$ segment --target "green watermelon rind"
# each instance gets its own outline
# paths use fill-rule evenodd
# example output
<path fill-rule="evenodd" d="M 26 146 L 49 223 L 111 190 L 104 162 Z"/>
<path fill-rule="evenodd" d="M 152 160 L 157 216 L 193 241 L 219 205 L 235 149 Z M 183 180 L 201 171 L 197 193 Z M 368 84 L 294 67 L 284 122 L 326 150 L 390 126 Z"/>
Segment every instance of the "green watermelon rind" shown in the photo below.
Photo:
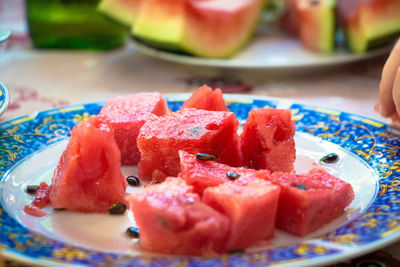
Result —
<path fill-rule="evenodd" d="M 327 7 L 323 9 L 321 14 L 320 15 L 322 19 L 322 28 L 324 29 L 322 32 L 322 36 L 320 41 L 318 44 L 319 48 L 319 52 L 326 53 L 332 53 L 335 49 L 335 44 L 336 22 L 336 16 L 335 12 L 336 0 L 332 0 L 327 3 Z"/>
<path fill-rule="evenodd" d="M 345 34 L 347 41 L 347 45 L 349 50 L 354 53 L 364 53 L 372 49 L 383 45 L 389 43 L 399 37 L 400 33 L 400 12 L 397 17 L 391 18 L 382 18 L 382 21 L 373 25 L 353 25 L 345 26 Z M 361 23 L 359 20 L 357 24 Z"/>
<path fill-rule="evenodd" d="M 261 16 L 266 6 L 267 1 L 263 0 L 262 0 L 260 4 L 259 13 L 258 11 L 257 18 L 250 27 L 248 32 L 240 43 L 226 52 L 218 55 L 219 56 L 206 56 L 204 52 L 195 50 L 191 48 L 192 46 L 184 44 L 182 45 L 182 49 L 186 52 L 194 56 L 201 57 L 218 58 L 222 59 L 226 59 L 230 58 L 236 54 L 243 49 L 244 46 L 250 42 L 258 26 L 262 16 Z"/>
<path fill-rule="evenodd" d="M 121 5 L 112 0 L 101 0 L 97 7 L 97 10 L 101 13 L 113 20 L 128 27 L 130 27 L 134 22 L 134 16 L 132 15 L 132 11 Z"/>
<path fill-rule="evenodd" d="M 210 58 L 230 58 L 243 48 L 252 38 L 256 29 L 265 6 L 265 1 L 261 0 L 256 0 L 261 2 L 259 3 L 260 7 L 257 16 L 257 18 L 249 28 L 248 32 L 239 43 L 225 52 L 212 55 L 209 54 L 203 50 L 194 48 L 195 44 L 187 42 L 187 38 L 184 37 L 184 32 L 183 17 L 177 19 L 169 24 L 154 21 L 150 22 L 145 22 L 143 23 L 139 18 L 133 26 L 131 32 L 135 39 L 140 40 L 140 42 L 155 48 L 178 53 L 186 53 L 194 56 Z M 171 24 L 178 24 L 182 23 L 180 27 L 171 27 Z M 177 28 L 181 29 L 176 30 Z"/>

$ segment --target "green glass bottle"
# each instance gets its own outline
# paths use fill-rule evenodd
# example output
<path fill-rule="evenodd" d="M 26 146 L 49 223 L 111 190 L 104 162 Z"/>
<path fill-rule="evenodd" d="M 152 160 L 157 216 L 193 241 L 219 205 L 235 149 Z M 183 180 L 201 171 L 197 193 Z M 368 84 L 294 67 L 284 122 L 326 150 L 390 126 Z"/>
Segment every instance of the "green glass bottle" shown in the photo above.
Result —
<path fill-rule="evenodd" d="M 100 0 L 26 0 L 26 9 L 27 19 L 30 35 L 34 45 L 38 48 L 55 48 L 78 49 L 93 49 L 98 50 L 115 48 L 124 44 L 127 36 L 127 29 L 123 26 L 107 18 L 97 11 L 97 5 Z"/>

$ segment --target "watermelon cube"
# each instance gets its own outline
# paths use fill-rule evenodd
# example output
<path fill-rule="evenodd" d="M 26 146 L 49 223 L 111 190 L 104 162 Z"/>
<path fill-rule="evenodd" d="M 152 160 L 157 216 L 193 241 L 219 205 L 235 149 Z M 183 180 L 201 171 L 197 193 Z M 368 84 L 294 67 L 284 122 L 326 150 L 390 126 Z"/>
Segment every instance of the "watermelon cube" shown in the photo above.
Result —
<path fill-rule="evenodd" d="M 237 135 L 238 122 L 233 112 L 222 112 L 191 109 L 185 109 L 177 112 L 173 113 L 147 121 L 141 129 L 138 137 L 137 142 L 141 155 L 141 160 L 139 164 L 139 175 L 141 179 L 162 181 L 167 176 L 177 176 L 180 171 L 179 154 L 179 150 L 183 150 L 193 154 L 200 153 L 204 153 L 213 155 L 217 157 L 217 161 L 233 166 L 237 166 L 241 164 L 241 159 L 238 133 Z"/>
<path fill-rule="evenodd" d="M 220 251 L 227 236 L 229 227 L 229 219 L 225 216 L 207 205 L 201 202 L 199 195 L 193 192 L 193 188 L 185 183 L 183 179 L 169 177 L 163 183 L 150 185 L 142 189 L 135 192 L 128 197 L 131 205 L 135 220 L 140 231 L 140 243 L 143 248 L 158 252 L 173 254 L 204 255 L 215 253 Z"/>
<path fill-rule="evenodd" d="M 263 171 L 259 171 L 252 169 L 247 169 L 239 167 L 233 167 L 220 163 L 213 161 L 203 161 L 196 158 L 196 156 L 181 150 L 179 151 L 181 171 L 180 173 L 180 177 L 185 180 L 187 184 L 194 186 L 194 191 L 202 195 L 203 191 L 208 187 L 213 187 L 233 180 L 227 176 L 227 171 L 241 176 L 252 175 L 250 176 L 266 179 L 269 177 L 269 172 L 264 170 Z"/>
<path fill-rule="evenodd" d="M 294 137 L 295 131 L 295 123 L 291 118 L 291 111 L 279 109 L 253 109 L 250 113 L 244 126 L 243 131 L 240 137 L 241 141 L 241 149 L 243 157 L 243 161 L 246 166 L 250 168 L 261 169 L 266 169 L 272 172 L 278 171 L 287 172 L 294 170 L 294 163 L 296 156 Z"/>
<path fill-rule="evenodd" d="M 354 198 L 354 193 L 351 185 L 331 175 L 324 170 L 319 168 L 314 168 L 305 174 L 283 173 L 275 172 L 270 177 L 272 182 L 281 186 L 281 193 L 278 206 L 277 223 L 277 227 L 290 233 L 300 236 L 304 236 L 316 230 L 341 215 Z"/>
<path fill-rule="evenodd" d="M 189 99 L 184 102 L 181 109 L 188 108 L 193 108 L 214 111 L 228 111 L 224 101 L 221 89 L 217 88 L 218 89 L 212 90 L 209 86 L 205 85 L 196 90 Z"/>
<path fill-rule="evenodd" d="M 91 116 L 89 119 L 78 124 L 71 132 L 71 136 L 66 149 L 63 153 L 53 175 L 50 187 L 50 201 L 54 208 L 65 208 L 71 210 L 83 212 L 94 212 L 105 213 L 111 205 L 120 202 L 124 202 L 126 183 L 120 169 L 120 152 L 114 138 L 114 132 L 106 120 L 99 116 Z"/>
<path fill-rule="evenodd" d="M 275 221 L 280 190 L 280 187 L 269 182 L 250 175 L 238 178 L 235 182 L 228 182 L 215 187 L 205 188 L 203 196 L 203 201 L 207 204 L 224 214 L 230 219 L 231 223 L 229 235 L 224 247 L 226 251 L 244 249 L 255 244 L 260 240 L 272 237 L 275 229 Z"/>
<path fill-rule="evenodd" d="M 125 165 L 134 165 L 139 163 L 140 159 L 140 153 L 137 147 L 136 141 L 139 131 L 142 126 L 153 114 L 158 116 L 165 115 L 168 111 L 167 105 L 161 94 L 155 92 L 153 93 L 139 93 L 123 96 L 117 96 L 109 99 L 100 111 L 100 115 L 101 115 L 108 119 L 114 131 L 114 136 L 119 148 L 121 152 L 121 162 Z"/>

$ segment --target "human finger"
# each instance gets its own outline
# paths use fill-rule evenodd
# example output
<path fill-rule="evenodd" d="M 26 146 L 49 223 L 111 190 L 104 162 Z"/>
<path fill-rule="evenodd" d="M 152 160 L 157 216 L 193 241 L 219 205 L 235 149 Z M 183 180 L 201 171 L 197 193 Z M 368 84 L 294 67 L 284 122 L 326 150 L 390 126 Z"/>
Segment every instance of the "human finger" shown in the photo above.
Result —
<path fill-rule="evenodd" d="M 382 116 L 386 117 L 392 114 L 396 111 L 396 107 L 393 98 L 393 85 L 394 81 L 398 68 L 400 65 L 400 39 L 399 39 L 393 49 L 390 55 L 383 68 L 381 80 L 379 88 L 379 111 Z"/>
<path fill-rule="evenodd" d="M 397 114 L 400 114 L 400 64 L 396 72 L 393 83 L 393 100 L 396 108 Z"/>

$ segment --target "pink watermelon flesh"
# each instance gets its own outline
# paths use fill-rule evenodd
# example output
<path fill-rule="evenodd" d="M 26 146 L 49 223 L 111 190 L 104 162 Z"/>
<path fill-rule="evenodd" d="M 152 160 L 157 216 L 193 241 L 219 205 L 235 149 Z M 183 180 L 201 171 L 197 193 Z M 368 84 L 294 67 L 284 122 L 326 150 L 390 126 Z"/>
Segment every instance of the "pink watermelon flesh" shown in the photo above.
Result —
<path fill-rule="evenodd" d="M 400 31 L 400 0 L 339 0 L 337 4 L 337 10 L 339 21 L 344 28 L 347 44 L 351 51 L 357 53 L 363 53 L 372 48 L 386 44 L 398 38 Z"/>
<path fill-rule="evenodd" d="M 45 182 L 41 182 L 38 190 L 36 193 L 35 198 L 31 204 L 25 206 L 24 208 L 24 212 L 32 216 L 37 217 L 42 217 L 46 215 L 47 215 L 42 209 L 46 207 L 50 203 L 49 194 L 49 185 Z"/>
<path fill-rule="evenodd" d="M 222 93 L 221 89 L 217 88 L 218 89 L 212 90 L 209 86 L 205 85 L 196 90 L 189 99 L 186 100 L 181 109 L 188 108 L 193 108 L 214 111 L 228 111 L 225 104 Z"/>
<path fill-rule="evenodd" d="M 279 196 L 280 191 L 280 187 L 269 182 L 255 177 L 254 175 L 239 177 L 235 182 L 228 182 L 215 187 L 209 187 L 204 190 L 203 199 L 204 202 L 222 213 L 227 215 L 231 222 L 230 231 L 225 246 L 225 251 L 244 249 L 255 244 L 262 239 L 271 238 L 274 232 L 276 215 Z"/>
<path fill-rule="evenodd" d="M 129 197 L 132 210 L 138 227 L 140 231 L 140 243 L 143 248 L 158 252 L 174 254 L 199 255 L 206 255 L 221 251 L 221 249 L 227 236 L 229 227 L 229 219 L 212 208 L 201 202 L 198 194 L 194 193 L 192 187 L 186 184 L 184 180 L 170 177 L 160 184 L 153 184 L 135 192 Z"/>
<path fill-rule="evenodd" d="M 197 56 L 213 58 L 226 58 L 231 56 L 239 50 L 251 39 L 264 4 L 264 0 L 210 0 L 206 1 L 188 0 L 186 3 L 182 43 L 183 50 Z"/>
<path fill-rule="evenodd" d="M 222 112 L 191 109 L 185 109 L 177 112 L 173 113 L 147 121 L 141 129 L 137 141 L 138 147 L 141 153 L 141 160 L 139 164 L 139 175 L 141 179 L 147 180 L 151 179 L 161 181 L 167 176 L 176 176 L 180 172 L 180 168 L 178 151 L 183 150 L 195 154 L 200 152 L 217 156 L 219 161 L 228 165 L 237 166 L 241 164 L 241 159 L 239 145 L 239 138 L 237 134 L 238 122 L 233 112 Z"/>
<path fill-rule="evenodd" d="M 331 175 L 322 169 L 314 168 L 305 174 L 283 173 L 274 173 L 270 178 L 273 183 L 281 186 L 281 192 L 278 206 L 277 223 L 277 227 L 290 233 L 300 236 L 304 236 L 316 230 L 344 213 L 344 208 L 348 206 L 354 198 L 354 193 L 351 185 Z"/>
<path fill-rule="evenodd" d="M 317 1 L 307 0 L 285 0 L 286 8 L 285 12 L 281 19 L 282 26 L 290 33 L 300 40 L 304 48 L 313 52 L 324 53 L 330 53 L 334 50 L 335 24 L 335 4 L 333 0 L 321 0 Z"/>
<path fill-rule="evenodd" d="M 67 148 L 63 153 L 53 176 L 50 188 L 50 201 L 54 208 L 65 208 L 71 210 L 83 212 L 94 212 L 105 213 L 111 205 L 120 202 L 124 202 L 126 183 L 120 169 L 120 153 L 114 138 L 112 129 L 104 118 L 97 116 L 91 116 L 89 119 L 80 123 L 71 131 L 71 136 Z"/>
<path fill-rule="evenodd" d="M 294 137 L 295 129 L 295 122 L 291 118 L 291 111 L 287 110 L 267 108 L 269 109 L 257 109 L 251 110 L 240 137 L 241 141 L 241 148 L 243 157 L 243 161 L 246 166 L 250 168 L 261 169 L 266 169 L 272 172 L 279 171 L 285 172 L 292 171 L 294 167 L 294 163 L 296 156 Z"/>
<path fill-rule="evenodd" d="M 105 117 L 110 123 L 114 131 L 114 136 L 119 148 L 121 152 L 121 163 L 127 165 L 134 165 L 139 163 L 140 159 L 140 153 L 137 147 L 136 141 L 140 129 L 143 125 L 153 114 L 159 116 L 164 115 L 168 112 L 168 108 L 166 102 L 160 93 L 138 93 L 124 96 L 117 96 L 110 99 L 107 102 L 100 111 L 100 115 Z"/>
<path fill-rule="evenodd" d="M 201 195 L 206 187 L 212 187 L 217 186 L 223 183 L 231 181 L 226 174 L 226 172 L 231 172 L 239 174 L 242 176 L 250 175 L 256 177 L 266 179 L 269 175 L 268 171 L 259 171 L 252 169 L 248 169 L 237 167 L 233 167 L 213 161 L 204 161 L 196 159 L 196 156 L 191 154 L 184 151 L 179 151 L 181 171 L 180 173 L 180 177 L 185 180 L 188 184 L 193 186 L 195 191 Z"/>

